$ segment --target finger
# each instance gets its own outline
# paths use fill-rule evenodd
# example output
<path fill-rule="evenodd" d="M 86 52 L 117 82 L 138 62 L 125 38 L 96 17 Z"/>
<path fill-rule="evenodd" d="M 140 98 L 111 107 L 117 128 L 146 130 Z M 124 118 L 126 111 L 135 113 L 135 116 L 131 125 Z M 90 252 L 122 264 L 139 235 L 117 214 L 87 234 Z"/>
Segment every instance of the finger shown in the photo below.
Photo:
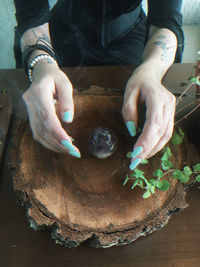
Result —
<path fill-rule="evenodd" d="M 58 143 L 53 137 L 49 135 L 45 128 L 42 129 L 44 130 L 38 130 L 42 128 L 36 127 L 33 128 L 38 129 L 33 135 L 34 139 L 49 149 L 60 153 L 66 153 L 66 152 L 75 157 L 80 158 L 80 153 L 76 150 L 74 145 L 70 142 L 66 140 L 63 140 L 61 143 L 63 144 Z"/>
<path fill-rule="evenodd" d="M 62 153 L 64 149 L 62 150 L 57 148 L 57 146 L 55 147 L 52 143 L 48 143 L 48 141 L 43 138 L 44 137 L 39 136 L 36 134 L 33 135 L 34 140 L 35 140 L 41 144 L 45 147 L 49 149 L 50 150 L 54 151 L 55 152 Z"/>
<path fill-rule="evenodd" d="M 165 128 L 166 120 L 167 119 L 163 119 L 163 105 L 159 104 L 158 97 L 155 95 L 152 96 L 150 94 L 146 99 L 146 104 L 147 108 L 146 115 L 146 121 L 143 130 L 136 143 L 132 154 L 132 158 L 131 162 L 130 169 L 134 169 L 139 163 L 149 155 L 160 139 L 163 136 Z"/>
<path fill-rule="evenodd" d="M 49 134 L 45 128 L 41 125 L 41 127 L 38 126 L 36 127 L 33 128 L 38 130 L 34 131 L 34 133 L 33 135 L 34 139 L 47 147 L 52 150 L 57 152 L 64 153 L 69 153 L 69 150 L 68 150 L 62 145 L 54 138 Z"/>
<path fill-rule="evenodd" d="M 48 134 L 45 128 L 41 125 L 41 121 L 40 121 L 37 119 L 38 117 L 34 109 L 33 110 L 31 113 L 29 109 L 27 106 L 27 110 L 29 117 L 30 125 L 33 135 L 33 139 L 40 143 L 47 148 L 56 152 L 66 152 L 66 148 L 65 150 L 62 145 L 61 145 L 53 138 Z"/>
<path fill-rule="evenodd" d="M 137 125 L 138 117 L 137 106 L 139 95 L 139 90 L 135 89 L 127 89 L 124 97 L 124 101 L 122 109 L 122 114 L 127 128 L 131 136 L 134 137 L 136 134 Z"/>
<path fill-rule="evenodd" d="M 71 84 L 67 76 L 63 76 L 65 77 L 57 80 L 56 80 L 55 84 L 57 92 L 58 100 L 57 106 L 59 111 L 59 113 L 63 121 L 68 123 L 72 122 L 74 114 L 74 110 L 73 93 L 73 89 Z"/>
<path fill-rule="evenodd" d="M 40 135 L 41 138 L 54 147 L 59 148 L 59 151 L 62 152 L 69 153 L 69 154 L 74 156 L 76 157 L 80 157 L 79 153 L 76 148 L 72 143 L 73 142 L 70 142 L 66 140 L 62 140 L 61 143 L 61 144 L 55 139 L 51 136 L 50 136 L 48 132 L 45 132 L 45 128 L 44 130 L 44 134 Z M 70 139 L 71 141 L 71 136 Z M 75 153 L 72 153 L 73 152 Z"/>
<path fill-rule="evenodd" d="M 77 147 L 72 144 L 71 139 L 62 127 L 60 122 L 56 114 L 55 109 L 54 103 L 50 89 L 49 91 L 47 90 L 45 94 L 42 91 L 38 102 L 37 104 L 36 102 L 36 108 L 43 126 L 49 134 L 51 136 L 59 143 L 59 146 L 57 146 L 58 150 L 60 145 L 61 145 L 68 150 L 71 155 L 78 157 L 80 157 L 80 153 Z"/>
<path fill-rule="evenodd" d="M 148 154 L 146 158 L 149 158 L 153 156 L 163 148 L 171 138 L 173 133 L 174 123 L 174 114 L 175 112 L 174 111 L 170 114 L 168 122 L 166 126 L 166 132 L 165 130 L 164 134 L 157 144 L 153 149 L 149 155 Z"/>

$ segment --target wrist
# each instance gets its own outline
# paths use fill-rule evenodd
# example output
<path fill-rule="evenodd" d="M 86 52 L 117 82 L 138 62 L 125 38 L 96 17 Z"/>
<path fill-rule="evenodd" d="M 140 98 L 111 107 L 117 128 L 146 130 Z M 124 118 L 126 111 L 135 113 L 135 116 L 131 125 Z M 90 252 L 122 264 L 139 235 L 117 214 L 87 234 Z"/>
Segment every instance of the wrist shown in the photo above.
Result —
<path fill-rule="evenodd" d="M 156 79 L 157 81 L 161 81 L 168 69 L 171 65 L 169 66 L 164 66 L 157 60 L 153 58 L 149 58 L 149 59 L 143 62 L 135 71 L 136 74 L 141 75 L 146 75 L 150 78 Z"/>
<path fill-rule="evenodd" d="M 25 71 L 28 75 L 28 63 L 30 62 L 29 57 L 31 56 L 32 58 L 33 53 L 36 53 L 37 56 L 38 51 L 41 54 L 40 50 L 41 52 L 42 50 L 42 54 L 47 54 L 51 56 L 52 58 L 56 59 L 55 53 L 54 52 L 50 46 L 48 46 L 36 43 L 35 45 L 27 46 L 23 52 L 22 55 L 22 62 L 25 69 Z"/>
<path fill-rule="evenodd" d="M 39 50 L 34 50 L 30 55 L 28 59 L 28 67 L 29 67 L 32 60 L 38 56 L 43 54 L 44 55 L 50 55 L 46 52 L 44 51 L 37 49 Z"/>
<path fill-rule="evenodd" d="M 38 65 L 44 65 L 46 67 L 47 64 L 52 64 L 57 67 L 58 67 L 58 65 L 55 59 L 49 55 L 47 54 L 40 54 L 38 55 L 31 60 L 28 66 L 28 76 L 31 83 L 32 81 L 32 76 L 34 68 Z"/>

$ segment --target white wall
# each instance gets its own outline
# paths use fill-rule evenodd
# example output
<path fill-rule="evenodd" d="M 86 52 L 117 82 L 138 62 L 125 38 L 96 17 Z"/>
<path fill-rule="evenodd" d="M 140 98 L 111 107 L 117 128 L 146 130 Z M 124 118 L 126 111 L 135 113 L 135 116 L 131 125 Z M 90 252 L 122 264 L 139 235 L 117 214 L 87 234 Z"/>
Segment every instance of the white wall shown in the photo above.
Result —
<path fill-rule="evenodd" d="M 183 19 L 183 23 L 184 25 L 193 24 L 193 25 L 198 24 L 200 25 L 200 0 L 183 0 L 182 7 Z M 143 7 L 145 11 L 146 13 L 147 11 L 147 0 L 143 0 Z"/>
<path fill-rule="evenodd" d="M 0 68 L 14 68 L 14 60 L 13 47 L 13 43 L 14 35 L 13 30 L 16 24 L 15 18 L 14 15 L 15 11 L 13 3 L 13 0 L 0 0 Z"/>

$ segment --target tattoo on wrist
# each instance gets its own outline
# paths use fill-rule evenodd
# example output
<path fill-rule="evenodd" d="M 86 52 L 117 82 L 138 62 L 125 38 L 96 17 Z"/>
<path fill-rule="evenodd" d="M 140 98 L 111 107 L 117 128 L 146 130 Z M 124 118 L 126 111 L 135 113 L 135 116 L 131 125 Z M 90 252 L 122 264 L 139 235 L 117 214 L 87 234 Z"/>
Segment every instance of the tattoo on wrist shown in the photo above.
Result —
<path fill-rule="evenodd" d="M 39 42 L 39 41 L 49 46 L 51 46 L 51 42 L 48 36 L 42 33 L 41 36 L 38 35 L 36 31 L 32 29 L 32 33 L 33 32 L 35 38 L 37 38 L 37 42 Z"/>
<path fill-rule="evenodd" d="M 54 64 L 52 60 L 47 60 L 47 63 L 50 64 Z"/>

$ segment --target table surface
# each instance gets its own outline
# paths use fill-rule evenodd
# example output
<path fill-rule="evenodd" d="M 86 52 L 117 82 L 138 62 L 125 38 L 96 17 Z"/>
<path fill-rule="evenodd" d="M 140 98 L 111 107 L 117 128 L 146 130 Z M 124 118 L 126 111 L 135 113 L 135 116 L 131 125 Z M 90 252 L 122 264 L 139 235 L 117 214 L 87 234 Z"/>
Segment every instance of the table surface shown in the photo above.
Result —
<path fill-rule="evenodd" d="M 195 186 L 191 188 L 187 194 L 187 200 L 189 207 L 177 214 L 172 216 L 167 225 L 163 228 L 126 246 L 103 249 L 98 249 L 90 248 L 86 242 L 79 247 L 74 249 L 66 248 L 60 245 L 56 245 L 51 238 L 48 230 L 36 232 L 30 228 L 26 216 L 25 208 L 20 206 L 17 202 L 16 196 L 13 190 L 12 178 L 9 161 L 9 154 L 12 147 L 12 137 L 16 122 L 26 116 L 25 108 L 21 96 L 22 92 L 28 88 L 28 81 L 22 69 L 15 70 L 0 70 L 0 94 L 4 90 L 11 94 L 13 102 L 13 112 L 4 152 L 2 164 L 0 170 L 0 267 L 15 266 L 15 267 L 50 266 L 68 266 L 72 267 L 114 266 L 120 267 L 139 266 L 179 266 L 200 267 L 200 190 Z M 124 88 L 127 80 L 135 68 L 131 66 L 123 67 L 112 66 L 114 67 L 97 67 L 65 68 L 64 70 L 68 75 L 71 80 L 74 87 L 86 88 L 92 85 L 98 85 L 103 87 L 120 88 Z M 192 64 L 175 64 L 168 72 L 163 82 L 171 90 L 177 92 L 183 90 L 180 86 L 180 82 L 184 82 L 192 74 L 193 70 Z M 196 122 L 193 129 L 190 124 L 188 132 L 197 132 L 197 126 Z M 198 145 L 198 140 L 195 140 L 195 145 Z"/>

